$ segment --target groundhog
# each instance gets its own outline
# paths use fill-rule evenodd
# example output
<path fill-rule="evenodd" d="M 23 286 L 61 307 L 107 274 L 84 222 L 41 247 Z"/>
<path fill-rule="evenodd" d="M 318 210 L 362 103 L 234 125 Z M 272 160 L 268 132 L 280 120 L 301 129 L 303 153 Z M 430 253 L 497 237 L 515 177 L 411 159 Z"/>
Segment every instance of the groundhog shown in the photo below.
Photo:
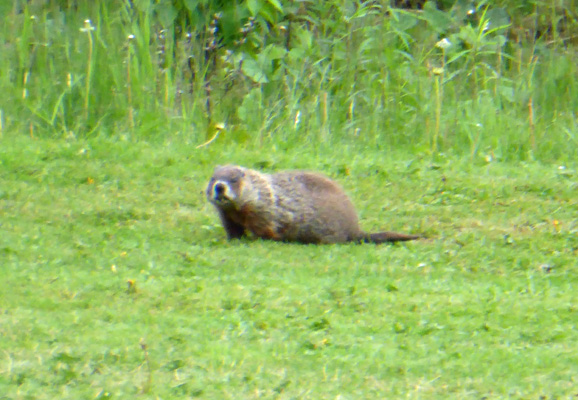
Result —
<path fill-rule="evenodd" d="M 338 184 L 322 174 L 304 171 L 286 171 L 273 174 L 268 174 L 235 165 L 217 166 L 208 185 L 206 194 L 209 201 L 216 207 L 229 239 L 240 238 L 248 231 L 258 238 L 280 241 L 295 242 L 310 244 L 322 244 L 352 242 L 362 242 L 377 243 L 415 240 L 420 236 L 392 232 L 366 233 L 359 228 L 357 212 L 349 198 Z"/>

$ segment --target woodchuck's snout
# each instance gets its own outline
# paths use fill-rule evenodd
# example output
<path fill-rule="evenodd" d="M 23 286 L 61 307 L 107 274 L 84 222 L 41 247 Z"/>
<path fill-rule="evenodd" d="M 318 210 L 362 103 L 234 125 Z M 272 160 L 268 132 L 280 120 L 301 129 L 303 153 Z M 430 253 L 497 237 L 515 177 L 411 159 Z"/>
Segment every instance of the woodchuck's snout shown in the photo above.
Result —
<path fill-rule="evenodd" d="M 225 184 L 218 182 L 220 183 L 215 184 L 214 188 L 215 196 L 216 197 L 222 197 L 226 189 L 226 188 Z"/>
<path fill-rule="evenodd" d="M 223 206 L 228 206 L 234 196 L 227 182 L 220 181 L 216 181 L 213 185 L 208 187 L 207 196 L 210 202 Z"/>

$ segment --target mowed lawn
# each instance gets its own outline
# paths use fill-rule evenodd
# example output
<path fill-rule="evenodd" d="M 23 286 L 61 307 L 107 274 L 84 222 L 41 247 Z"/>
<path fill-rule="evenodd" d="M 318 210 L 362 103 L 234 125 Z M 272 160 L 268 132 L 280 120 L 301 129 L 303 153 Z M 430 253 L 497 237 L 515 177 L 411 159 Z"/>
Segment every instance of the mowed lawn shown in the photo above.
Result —
<path fill-rule="evenodd" d="M 281 399 L 503 399 L 570 399 L 578 396 L 578 165 L 519 162 L 505 163 L 480 156 L 473 159 L 450 155 L 433 157 L 349 147 L 260 151 L 216 143 L 201 149 L 185 143 L 150 143 L 95 139 L 86 141 L 42 140 L 2 138 L 0 146 L 0 399 L 126 399 L 130 398 Z M 304 167 L 324 172 L 342 184 L 358 208 L 362 226 L 369 231 L 388 230 L 424 234 L 428 239 L 400 245 L 298 245 L 245 239 L 228 243 L 214 211 L 203 196 L 214 165 L 228 162 L 269 171 Z"/>

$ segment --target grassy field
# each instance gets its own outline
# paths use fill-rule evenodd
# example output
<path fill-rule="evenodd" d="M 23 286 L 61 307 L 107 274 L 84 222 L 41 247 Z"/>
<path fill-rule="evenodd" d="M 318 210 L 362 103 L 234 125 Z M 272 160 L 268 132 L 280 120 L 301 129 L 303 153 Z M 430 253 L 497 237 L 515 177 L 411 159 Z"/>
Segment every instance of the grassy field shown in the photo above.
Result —
<path fill-rule="evenodd" d="M 100 138 L 89 140 L 37 140 L 2 138 L 0 149 L 0 389 L 0 399 L 204 398 L 209 399 L 359 399 L 382 398 L 443 399 L 570 399 L 578 395 L 577 266 L 578 244 L 577 164 L 505 163 L 480 157 L 474 159 L 453 154 L 426 157 L 345 146 L 272 149 L 263 157 L 262 150 L 215 144 L 200 150 L 185 142 L 144 143 Z M 427 235 L 427 240 L 396 246 L 352 245 L 310 246 L 247 240 L 227 242 L 217 217 L 204 198 L 203 190 L 215 164 L 231 162 L 264 169 L 305 168 L 321 170 L 339 181 L 352 196 L 366 230 L 388 229 Z"/>

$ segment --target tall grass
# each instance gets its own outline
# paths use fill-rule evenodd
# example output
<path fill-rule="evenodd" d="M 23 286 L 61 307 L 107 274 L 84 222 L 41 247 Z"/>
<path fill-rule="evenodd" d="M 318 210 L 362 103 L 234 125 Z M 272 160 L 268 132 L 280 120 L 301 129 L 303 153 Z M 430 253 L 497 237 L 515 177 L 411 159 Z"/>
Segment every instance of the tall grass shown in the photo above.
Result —
<path fill-rule="evenodd" d="M 326 141 L 364 146 L 407 147 L 427 152 L 451 152 L 508 159 L 572 159 L 578 155 L 577 125 L 578 95 L 575 38 L 578 26 L 572 1 L 563 1 L 556 7 L 537 1 L 516 7 L 498 2 L 481 2 L 468 17 L 456 6 L 438 11 L 429 2 L 421 11 L 392 10 L 387 1 L 366 3 L 327 1 L 292 11 L 291 18 L 280 18 L 276 25 L 248 19 L 250 9 L 242 2 L 233 2 L 225 18 L 235 18 L 245 27 L 234 46 L 224 38 L 228 28 L 218 15 L 197 25 L 171 17 L 170 10 L 146 1 L 126 2 L 99 1 L 70 4 L 60 1 L 15 2 L 2 6 L 6 16 L 0 36 L 3 43 L 0 74 L 2 128 L 4 137 L 15 135 L 70 137 L 102 135 L 138 139 L 183 139 L 201 144 L 214 136 L 215 126 L 227 127 L 216 140 L 258 145 L 301 142 L 320 143 Z M 444 38 L 449 40 L 450 48 L 435 46 Z"/>

